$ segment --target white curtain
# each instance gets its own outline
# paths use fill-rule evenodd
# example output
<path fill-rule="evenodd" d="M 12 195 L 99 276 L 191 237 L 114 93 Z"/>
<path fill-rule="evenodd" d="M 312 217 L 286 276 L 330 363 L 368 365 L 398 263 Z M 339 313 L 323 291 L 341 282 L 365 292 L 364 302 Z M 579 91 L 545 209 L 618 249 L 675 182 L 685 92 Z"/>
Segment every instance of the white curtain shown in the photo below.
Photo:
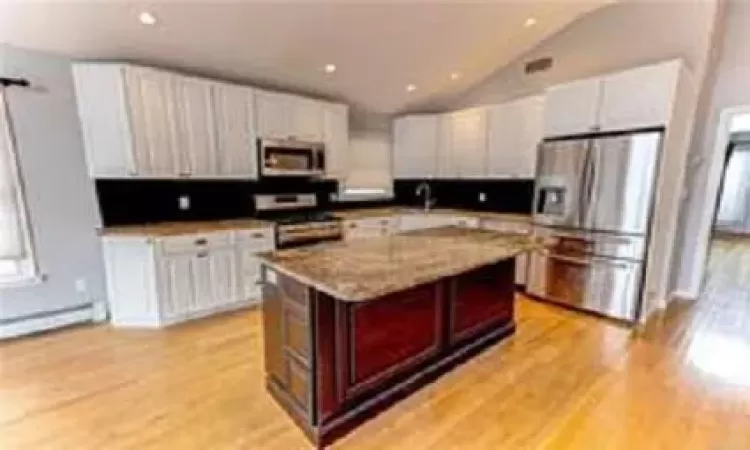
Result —
<path fill-rule="evenodd" d="M 6 261 L 11 260 L 18 261 L 26 258 L 26 248 L 23 227 L 23 219 L 20 186 L 16 155 L 15 142 L 10 121 L 9 111 L 4 88 L 0 87 L 0 261 Z"/>

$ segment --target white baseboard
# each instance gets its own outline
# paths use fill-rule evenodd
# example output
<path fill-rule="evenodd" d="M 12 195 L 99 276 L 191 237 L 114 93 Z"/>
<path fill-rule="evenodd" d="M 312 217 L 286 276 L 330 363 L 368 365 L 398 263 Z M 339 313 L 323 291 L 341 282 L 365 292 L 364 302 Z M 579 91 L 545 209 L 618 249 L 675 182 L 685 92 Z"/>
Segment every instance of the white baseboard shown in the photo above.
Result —
<path fill-rule="evenodd" d="M 94 312 L 91 304 L 65 310 L 41 314 L 6 322 L 0 322 L 0 339 L 6 339 L 13 338 L 81 323 L 90 322 L 94 320 Z"/>

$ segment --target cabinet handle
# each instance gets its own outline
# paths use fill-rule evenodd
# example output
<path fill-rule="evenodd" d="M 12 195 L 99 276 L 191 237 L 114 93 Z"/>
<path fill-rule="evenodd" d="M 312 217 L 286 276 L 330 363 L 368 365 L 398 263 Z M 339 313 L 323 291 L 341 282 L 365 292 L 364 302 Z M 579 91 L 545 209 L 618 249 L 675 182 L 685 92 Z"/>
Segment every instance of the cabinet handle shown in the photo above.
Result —
<path fill-rule="evenodd" d="M 199 258 L 204 258 L 208 256 L 208 252 L 200 252 L 195 255 Z"/>
<path fill-rule="evenodd" d="M 194 242 L 194 244 L 199 246 L 206 245 L 207 245 L 207 240 L 204 238 L 200 238 L 202 239 L 196 239 Z"/>
<path fill-rule="evenodd" d="M 384 225 L 388 225 L 388 221 L 386 220 L 381 220 L 380 224 L 386 226 Z"/>
<path fill-rule="evenodd" d="M 262 233 L 254 233 L 250 236 L 253 238 L 263 238 L 264 236 L 264 234 Z"/>
<path fill-rule="evenodd" d="M 264 286 L 265 284 L 266 283 L 262 280 L 258 280 L 254 282 L 254 285 L 259 286 Z"/>
<path fill-rule="evenodd" d="M 191 176 L 190 175 L 190 173 L 186 172 L 181 172 L 177 175 L 180 177 L 184 177 L 183 178 Z"/>
<path fill-rule="evenodd" d="M 356 228 L 358 226 L 355 224 L 349 224 L 349 228 L 352 229 Z"/>

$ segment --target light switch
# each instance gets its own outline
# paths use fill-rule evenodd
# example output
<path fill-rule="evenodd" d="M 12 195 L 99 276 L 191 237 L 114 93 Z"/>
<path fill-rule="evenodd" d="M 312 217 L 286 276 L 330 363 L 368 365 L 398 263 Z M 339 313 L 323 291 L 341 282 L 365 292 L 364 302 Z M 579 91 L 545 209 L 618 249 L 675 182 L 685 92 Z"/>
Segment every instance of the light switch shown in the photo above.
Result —
<path fill-rule="evenodd" d="M 181 210 L 189 210 L 190 208 L 190 197 L 186 195 L 185 195 L 178 197 L 178 208 Z"/>

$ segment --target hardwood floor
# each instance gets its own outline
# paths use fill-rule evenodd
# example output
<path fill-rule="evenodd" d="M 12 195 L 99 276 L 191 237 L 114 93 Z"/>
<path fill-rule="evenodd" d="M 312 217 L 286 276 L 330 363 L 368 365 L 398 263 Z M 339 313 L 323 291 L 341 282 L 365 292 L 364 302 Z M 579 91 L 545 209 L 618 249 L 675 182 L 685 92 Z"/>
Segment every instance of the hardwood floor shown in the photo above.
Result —
<path fill-rule="evenodd" d="M 528 300 L 520 300 L 517 334 L 442 377 L 351 433 L 333 447 L 345 449 L 750 449 L 750 297 L 733 289 L 728 296 L 717 279 L 698 304 L 678 303 L 635 335 L 617 325 Z M 104 326 L 84 327 L 0 344 L 0 449 L 311 449 L 304 436 L 265 392 L 262 379 L 260 312 L 247 311 L 156 332 L 114 330 Z"/>

